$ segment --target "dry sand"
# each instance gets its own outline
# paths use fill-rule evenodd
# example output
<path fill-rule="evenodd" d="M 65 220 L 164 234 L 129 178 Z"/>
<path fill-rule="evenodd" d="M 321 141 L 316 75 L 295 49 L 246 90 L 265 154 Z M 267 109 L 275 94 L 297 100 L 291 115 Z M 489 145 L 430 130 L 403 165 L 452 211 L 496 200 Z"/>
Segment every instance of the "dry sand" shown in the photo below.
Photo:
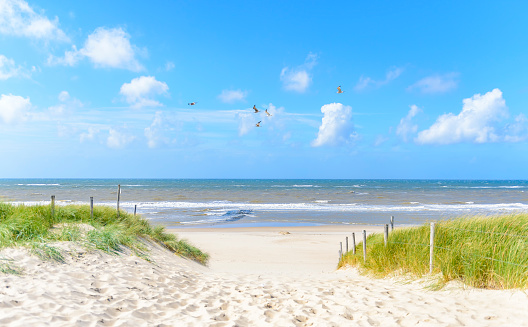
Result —
<path fill-rule="evenodd" d="M 66 263 L 44 262 L 20 249 L 5 249 L 0 252 L 0 258 L 9 258 L 25 271 L 21 276 L 0 274 L 0 326 L 314 326 L 528 326 L 528 297 L 525 292 L 464 289 L 460 287 L 450 287 L 441 291 L 429 291 L 419 282 L 406 283 L 389 279 L 378 280 L 362 276 L 352 269 L 336 271 L 339 246 L 352 231 L 359 233 L 364 226 L 319 226 L 313 227 L 171 230 L 211 255 L 210 266 L 204 267 L 171 254 L 159 246 L 151 246 L 151 263 L 129 254 L 117 256 L 96 252 L 88 252 L 72 244 L 65 244 L 70 254 L 66 255 Z M 380 228 L 366 227 L 369 232 Z"/>

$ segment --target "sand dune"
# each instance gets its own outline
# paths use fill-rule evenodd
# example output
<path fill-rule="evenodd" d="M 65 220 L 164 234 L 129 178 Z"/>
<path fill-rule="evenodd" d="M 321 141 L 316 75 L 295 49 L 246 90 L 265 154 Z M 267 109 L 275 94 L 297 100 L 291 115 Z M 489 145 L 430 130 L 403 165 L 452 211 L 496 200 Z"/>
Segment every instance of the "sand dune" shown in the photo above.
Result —
<path fill-rule="evenodd" d="M 358 231 L 363 227 L 333 228 L 309 227 L 311 228 L 179 230 L 175 232 L 211 254 L 211 261 L 208 268 L 171 254 L 159 246 L 150 245 L 152 263 L 129 254 L 117 256 L 98 252 L 88 252 L 72 244 L 63 245 L 70 253 L 66 258 L 66 263 L 44 262 L 20 249 L 5 249 L 0 252 L 0 258 L 10 258 L 25 271 L 22 276 L 0 274 L 0 326 L 313 326 L 528 326 L 528 297 L 525 292 L 464 289 L 455 286 L 441 291 L 428 291 L 420 282 L 406 283 L 390 279 L 378 280 L 362 276 L 352 269 L 336 271 L 339 242 L 354 229 Z"/>

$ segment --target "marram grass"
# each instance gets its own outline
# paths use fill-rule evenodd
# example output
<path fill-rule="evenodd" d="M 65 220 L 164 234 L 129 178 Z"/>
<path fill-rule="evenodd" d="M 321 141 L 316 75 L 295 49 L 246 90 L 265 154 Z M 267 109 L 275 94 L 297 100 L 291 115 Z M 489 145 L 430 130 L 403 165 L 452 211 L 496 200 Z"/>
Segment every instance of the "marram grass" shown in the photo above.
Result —
<path fill-rule="evenodd" d="M 457 280 L 474 287 L 497 289 L 519 288 L 528 289 L 528 214 L 490 217 L 464 217 L 435 223 L 434 258 L 433 276 L 439 276 L 438 285 L 441 286 L 450 281 Z M 345 254 L 340 262 L 339 267 L 346 265 L 358 266 L 361 271 L 380 277 L 396 274 L 403 274 L 418 277 L 429 275 L 430 241 L 430 225 L 426 224 L 422 226 L 398 229 L 389 233 L 388 243 L 385 247 L 383 234 L 371 234 L 367 239 L 367 259 L 364 263 L 362 244 L 356 245 L 356 256 L 351 251 Z"/>
<path fill-rule="evenodd" d="M 145 247 L 140 239 L 149 239 L 160 244 L 178 254 L 204 264 L 208 262 L 208 255 L 183 240 L 179 240 L 175 235 L 165 232 L 163 226 L 152 227 L 148 221 L 139 216 L 135 216 L 121 210 L 118 217 L 116 210 L 110 207 L 98 206 L 93 207 L 93 219 L 90 214 L 90 206 L 83 205 L 56 206 L 53 215 L 50 206 L 37 206 L 13 205 L 5 203 L 0 203 L 0 248 L 19 246 L 27 246 L 35 254 L 44 260 L 64 261 L 61 252 L 50 244 L 59 241 L 70 241 L 79 243 L 89 248 L 98 249 L 110 253 L 117 253 L 122 251 L 123 247 L 127 247 L 143 258 L 148 259 L 148 254 L 144 253 Z M 0 258 L 0 271 L 10 273 L 20 272 L 10 262 Z"/>

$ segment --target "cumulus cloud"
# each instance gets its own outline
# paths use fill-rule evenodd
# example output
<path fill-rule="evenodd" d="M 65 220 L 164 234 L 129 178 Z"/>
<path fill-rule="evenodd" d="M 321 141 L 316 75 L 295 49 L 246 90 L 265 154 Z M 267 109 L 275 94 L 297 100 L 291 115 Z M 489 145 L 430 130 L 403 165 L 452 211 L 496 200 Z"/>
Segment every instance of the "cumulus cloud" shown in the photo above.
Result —
<path fill-rule="evenodd" d="M 138 49 L 130 43 L 130 35 L 126 33 L 123 29 L 119 28 L 108 29 L 100 27 L 90 34 L 85 42 L 84 47 L 78 50 L 74 44 L 71 51 L 66 51 L 64 57 L 60 58 L 50 56 L 48 59 L 48 65 L 58 64 L 72 66 L 84 58 L 88 58 L 93 63 L 95 67 L 108 68 L 116 68 L 125 69 L 133 71 L 141 71 L 145 68 L 137 61 L 136 56 Z"/>
<path fill-rule="evenodd" d="M 6 124 L 10 124 L 25 120 L 31 107 L 31 103 L 29 98 L 24 98 L 20 96 L 10 95 L 6 95 L 2 94 L 0 98 L 0 121 Z"/>
<path fill-rule="evenodd" d="M 68 41 L 68 38 L 62 30 L 58 27 L 59 21 L 56 16 L 52 21 L 42 14 L 36 13 L 24 0 L 0 0 L 0 34 L 28 37 L 34 39 Z"/>
<path fill-rule="evenodd" d="M 120 90 L 120 94 L 124 96 L 126 101 L 134 108 L 163 106 L 161 103 L 153 99 L 154 96 L 159 95 L 167 94 L 169 89 L 166 83 L 158 81 L 152 76 L 140 76 L 142 77 L 135 78 L 129 83 L 124 83 Z"/>
<path fill-rule="evenodd" d="M 412 119 L 419 113 L 423 111 L 415 105 L 412 105 L 406 117 L 402 118 L 396 130 L 396 134 L 402 138 L 404 142 L 407 142 L 410 136 L 416 133 L 418 129 L 418 125 L 412 123 Z"/>
<path fill-rule="evenodd" d="M 30 73 L 26 69 L 21 66 L 16 65 L 14 60 L 10 59 L 3 55 L 0 55 L 0 80 L 6 80 L 13 77 L 29 77 Z"/>
<path fill-rule="evenodd" d="M 326 145 L 338 145 L 347 143 L 353 140 L 356 136 L 352 120 L 352 107 L 344 105 L 340 103 L 332 103 L 321 106 L 321 111 L 323 114 L 322 123 L 321 123 L 317 137 L 311 144 L 314 147 Z"/>
<path fill-rule="evenodd" d="M 223 90 L 221 94 L 218 97 L 222 102 L 227 103 L 233 103 L 239 101 L 245 101 L 245 99 L 247 95 L 247 91 L 243 91 L 239 89 L 237 90 Z"/>
<path fill-rule="evenodd" d="M 450 113 L 441 115 L 429 129 L 419 132 L 415 140 L 418 144 L 449 144 L 463 142 L 486 143 L 500 141 L 496 124 L 508 116 L 508 110 L 502 97 L 502 93 L 499 89 L 495 89 L 483 95 L 477 94 L 470 98 L 464 99 L 462 111 L 457 115 Z"/>
<path fill-rule="evenodd" d="M 392 81 L 399 77 L 404 70 L 403 68 L 395 67 L 391 69 L 386 73 L 385 79 L 381 80 L 375 80 L 370 77 L 361 76 L 358 82 L 354 88 L 357 91 L 361 91 L 369 87 L 380 87 Z"/>
<path fill-rule="evenodd" d="M 112 128 L 110 128 L 109 131 L 109 135 L 107 139 L 107 146 L 111 148 L 122 148 L 124 147 L 135 139 L 135 137 L 131 135 L 129 135 L 125 133 Z"/>
<path fill-rule="evenodd" d="M 409 91 L 416 89 L 423 93 L 428 94 L 439 93 L 443 93 L 447 92 L 456 88 L 458 84 L 458 73 L 453 72 L 442 75 L 435 75 L 426 77 L 420 80 L 414 84 L 408 87 Z"/>
<path fill-rule="evenodd" d="M 317 55 L 310 53 L 307 57 L 304 64 L 295 68 L 285 67 L 281 70 L 280 78 L 283 83 L 283 87 L 287 90 L 301 93 L 305 92 L 312 82 L 312 78 L 310 72 L 317 63 Z"/>

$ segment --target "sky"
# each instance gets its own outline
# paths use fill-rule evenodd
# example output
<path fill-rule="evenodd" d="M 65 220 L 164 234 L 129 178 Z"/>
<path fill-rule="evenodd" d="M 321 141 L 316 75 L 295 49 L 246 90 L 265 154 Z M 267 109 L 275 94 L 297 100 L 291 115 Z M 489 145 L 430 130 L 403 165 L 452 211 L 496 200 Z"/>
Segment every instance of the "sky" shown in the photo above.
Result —
<path fill-rule="evenodd" d="M 44 1 L 0 0 L 0 178 L 312 178 L 365 179 L 528 179 L 528 22 L 525 18 L 528 2 L 522 1 L 192 1 Z"/>

